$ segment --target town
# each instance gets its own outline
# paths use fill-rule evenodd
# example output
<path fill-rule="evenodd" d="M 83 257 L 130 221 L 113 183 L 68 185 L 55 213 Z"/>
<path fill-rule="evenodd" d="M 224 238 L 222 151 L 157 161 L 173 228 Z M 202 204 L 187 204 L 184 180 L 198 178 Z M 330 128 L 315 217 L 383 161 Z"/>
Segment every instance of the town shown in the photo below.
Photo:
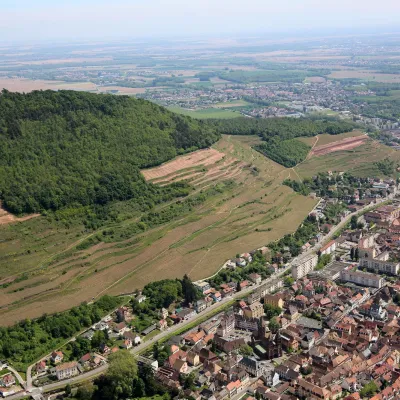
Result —
<path fill-rule="evenodd" d="M 301 398 L 330 400 L 341 398 L 356 400 L 368 397 L 374 400 L 393 399 L 400 395 L 399 350 L 400 284 L 397 277 L 400 269 L 400 201 L 396 199 L 400 185 L 396 181 L 354 177 L 348 174 L 329 172 L 304 181 L 308 195 L 319 198 L 318 204 L 294 235 L 288 235 L 276 242 L 248 253 L 240 254 L 225 263 L 218 273 L 207 279 L 192 283 L 187 275 L 181 280 L 166 280 L 149 284 L 140 292 L 132 294 L 127 302 L 62 347 L 58 348 L 28 368 L 26 381 L 5 360 L 1 364 L 0 392 L 3 397 L 20 398 L 27 392 L 39 400 L 47 392 L 57 391 L 61 384 L 74 384 L 74 379 L 95 376 L 107 369 L 109 356 L 120 351 L 130 351 L 137 359 L 139 368 L 149 368 L 159 384 L 179 399 L 259 399 L 288 400 Z M 196 323 L 201 314 L 207 317 Z"/>

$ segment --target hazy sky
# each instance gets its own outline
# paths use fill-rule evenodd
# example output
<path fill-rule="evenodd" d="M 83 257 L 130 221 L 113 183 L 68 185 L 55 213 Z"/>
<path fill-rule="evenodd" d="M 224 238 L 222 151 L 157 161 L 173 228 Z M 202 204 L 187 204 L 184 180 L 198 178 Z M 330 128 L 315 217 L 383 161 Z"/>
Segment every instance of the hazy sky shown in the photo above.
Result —
<path fill-rule="evenodd" d="M 22 0 L 0 0 L 0 41 L 45 40 L 91 38 L 125 38 L 148 37 L 186 36 L 250 33 L 288 32 L 324 29 L 332 30 L 336 29 L 339 35 L 343 29 L 347 30 L 366 28 L 372 32 L 377 29 L 393 30 L 400 21 L 400 0 L 252 0 Z"/>

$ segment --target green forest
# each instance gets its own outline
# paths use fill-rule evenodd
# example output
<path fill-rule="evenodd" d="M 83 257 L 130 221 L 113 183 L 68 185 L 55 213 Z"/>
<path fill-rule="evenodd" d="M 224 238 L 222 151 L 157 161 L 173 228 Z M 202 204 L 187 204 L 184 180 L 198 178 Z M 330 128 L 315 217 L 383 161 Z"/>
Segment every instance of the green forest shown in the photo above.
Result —
<path fill-rule="evenodd" d="M 159 164 L 185 152 L 210 146 L 220 137 L 214 128 L 204 122 L 175 114 L 150 102 L 125 96 L 102 95 L 71 91 L 36 91 L 26 94 L 13 93 L 3 90 L 0 95 L 0 197 L 5 208 L 16 214 L 60 209 L 67 206 L 80 205 L 105 204 L 114 200 L 135 199 L 139 202 L 157 202 L 167 191 L 171 197 L 171 187 L 165 189 L 145 182 L 138 169 Z M 176 189 L 176 196 L 182 195 L 182 186 Z"/>

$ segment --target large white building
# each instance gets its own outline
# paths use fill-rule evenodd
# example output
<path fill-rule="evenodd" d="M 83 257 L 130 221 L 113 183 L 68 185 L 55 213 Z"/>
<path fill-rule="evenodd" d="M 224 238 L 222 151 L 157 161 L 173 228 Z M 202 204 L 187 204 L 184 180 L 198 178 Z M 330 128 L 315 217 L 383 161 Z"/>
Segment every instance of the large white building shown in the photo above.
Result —
<path fill-rule="evenodd" d="M 360 272 L 359 271 L 343 270 L 340 275 L 340 279 L 344 282 L 351 282 L 360 285 L 370 287 L 380 288 L 384 285 L 384 280 L 382 277 L 372 274 Z"/>
<path fill-rule="evenodd" d="M 78 366 L 78 362 L 71 362 L 67 363 L 61 364 L 55 367 L 55 374 L 59 380 L 66 379 L 79 374 Z"/>
<path fill-rule="evenodd" d="M 315 253 L 306 257 L 301 258 L 297 259 L 293 262 L 292 269 L 292 274 L 293 278 L 298 279 L 302 278 L 302 277 L 307 275 L 309 272 L 313 271 L 316 266 L 318 262 L 318 257 Z"/>
<path fill-rule="evenodd" d="M 359 246 L 358 244 L 359 254 L 359 260 L 360 266 L 368 269 L 377 272 L 394 275 L 398 275 L 400 264 L 397 262 L 393 262 L 389 261 L 390 256 L 389 252 L 385 251 L 379 253 L 376 245 L 375 244 L 375 238 L 372 234 L 371 236 L 365 237 L 359 240 Z"/>

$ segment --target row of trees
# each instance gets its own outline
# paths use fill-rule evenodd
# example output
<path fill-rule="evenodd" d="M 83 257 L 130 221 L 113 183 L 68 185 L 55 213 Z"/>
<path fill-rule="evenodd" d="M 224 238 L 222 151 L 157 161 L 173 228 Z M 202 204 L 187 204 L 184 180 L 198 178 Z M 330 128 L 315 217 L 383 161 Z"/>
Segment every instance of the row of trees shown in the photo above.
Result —
<path fill-rule="evenodd" d="M 23 368 L 38 359 L 43 355 L 58 347 L 64 341 L 83 329 L 89 327 L 94 323 L 99 321 L 104 315 L 117 307 L 120 302 L 119 298 L 108 296 L 104 296 L 96 302 L 92 304 L 88 304 L 84 303 L 67 311 L 49 316 L 45 315 L 35 320 L 26 319 L 15 325 L 10 327 L 0 327 L 0 358 L 12 359 L 14 366 Z M 76 352 L 81 351 L 77 349 Z"/>

